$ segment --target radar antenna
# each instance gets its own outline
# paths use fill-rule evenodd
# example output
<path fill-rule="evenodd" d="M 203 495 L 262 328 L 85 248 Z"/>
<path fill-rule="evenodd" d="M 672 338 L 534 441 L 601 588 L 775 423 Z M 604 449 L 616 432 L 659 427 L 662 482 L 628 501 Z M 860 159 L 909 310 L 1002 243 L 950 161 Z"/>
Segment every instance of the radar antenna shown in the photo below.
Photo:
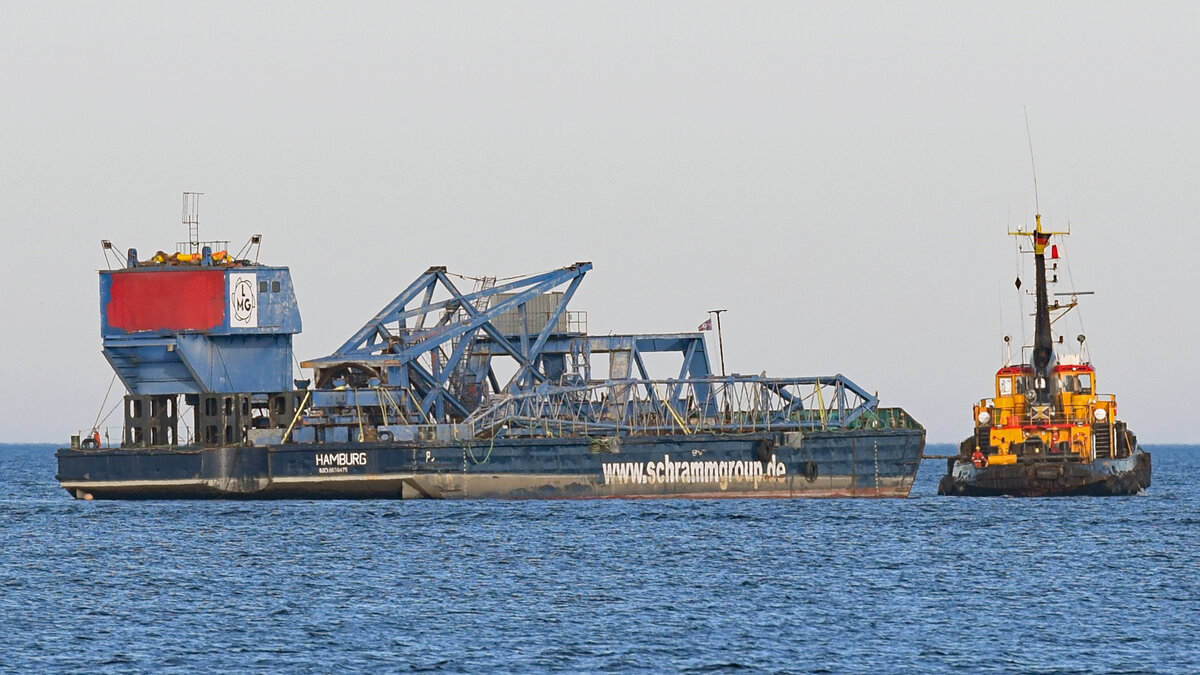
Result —
<path fill-rule="evenodd" d="M 199 211 L 199 197 L 205 193 L 193 192 L 183 192 L 182 223 L 188 226 L 189 232 L 189 240 L 188 244 L 190 248 L 189 253 L 197 256 L 200 252 L 200 242 L 198 233 Z"/>

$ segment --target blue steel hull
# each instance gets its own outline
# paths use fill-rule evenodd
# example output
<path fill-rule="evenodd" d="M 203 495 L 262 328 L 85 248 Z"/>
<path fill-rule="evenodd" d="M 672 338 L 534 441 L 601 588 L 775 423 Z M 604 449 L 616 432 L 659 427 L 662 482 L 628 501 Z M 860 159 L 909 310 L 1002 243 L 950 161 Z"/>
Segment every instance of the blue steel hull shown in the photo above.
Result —
<path fill-rule="evenodd" d="M 619 439 L 559 438 L 506 439 L 493 441 L 287 444 L 259 447 L 60 449 L 57 453 L 59 483 L 76 498 L 118 499 L 435 498 L 557 499 L 562 498 L 907 497 L 924 449 L 924 430 L 883 428 L 799 433 L 707 434 L 624 437 Z"/>

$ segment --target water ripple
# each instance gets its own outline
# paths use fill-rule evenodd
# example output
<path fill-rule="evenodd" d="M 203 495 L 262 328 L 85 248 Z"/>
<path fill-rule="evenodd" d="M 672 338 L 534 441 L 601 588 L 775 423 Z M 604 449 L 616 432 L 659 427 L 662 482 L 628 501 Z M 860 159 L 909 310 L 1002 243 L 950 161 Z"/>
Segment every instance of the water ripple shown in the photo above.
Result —
<path fill-rule="evenodd" d="M 1200 492 L 1192 481 L 1200 462 L 1200 448 L 1155 448 L 1155 485 L 1145 496 L 1103 499 L 951 499 L 934 495 L 941 461 L 924 465 L 910 500 L 481 502 L 77 502 L 55 485 L 52 450 L 42 447 L 2 446 L 0 452 L 5 497 L 0 498 L 0 672 L 26 672 L 363 671 L 454 673 L 501 672 L 839 673 L 844 672 L 985 673 L 1200 672 L 1200 639 L 1193 617 L 1200 615 Z"/>

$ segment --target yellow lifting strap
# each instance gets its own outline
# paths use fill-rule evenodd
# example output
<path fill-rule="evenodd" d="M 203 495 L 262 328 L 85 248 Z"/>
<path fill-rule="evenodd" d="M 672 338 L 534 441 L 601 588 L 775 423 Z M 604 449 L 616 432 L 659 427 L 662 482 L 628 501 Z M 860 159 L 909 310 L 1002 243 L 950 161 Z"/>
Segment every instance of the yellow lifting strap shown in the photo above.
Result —
<path fill-rule="evenodd" d="M 303 399 L 287 429 L 281 439 L 281 443 L 286 442 L 290 434 L 301 415 L 311 395 L 311 390 L 307 390 Z"/>
<path fill-rule="evenodd" d="M 689 435 L 692 433 L 682 418 L 674 408 L 665 395 L 662 399 L 663 404 L 671 414 L 677 424 L 685 435 Z M 664 394 L 669 392 L 669 386 L 664 388 Z"/>

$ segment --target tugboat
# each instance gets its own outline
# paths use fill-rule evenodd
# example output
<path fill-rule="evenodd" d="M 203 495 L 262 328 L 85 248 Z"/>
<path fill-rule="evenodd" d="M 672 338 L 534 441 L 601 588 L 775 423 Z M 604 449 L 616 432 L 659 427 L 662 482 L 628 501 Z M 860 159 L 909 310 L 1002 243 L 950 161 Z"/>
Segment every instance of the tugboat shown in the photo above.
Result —
<path fill-rule="evenodd" d="M 938 484 L 940 495 L 1037 497 L 1079 495 L 1128 495 L 1140 492 L 1151 485 L 1151 456 L 1138 446 L 1136 437 L 1117 416 L 1116 396 L 1098 393 L 1095 370 L 1085 355 L 1083 334 L 1078 336 L 1079 354 L 1057 354 L 1051 331 L 1052 323 L 1076 306 L 1078 293 L 1072 293 L 1069 303 L 1048 302 L 1046 249 L 1057 260 L 1057 246 L 1050 244 L 1051 237 L 1070 233 L 1044 231 L 1038 213 L 1034 230 L 1010 232 L 1014 236 L 1031 238 L 1036 274 L 1035 333 L 1031 363 L 1003 366 L 996 374 L 994 396 L 974 405 L 975 433 L 961 443 L 958 456 L 948 459 L 947 473 Z"/>

